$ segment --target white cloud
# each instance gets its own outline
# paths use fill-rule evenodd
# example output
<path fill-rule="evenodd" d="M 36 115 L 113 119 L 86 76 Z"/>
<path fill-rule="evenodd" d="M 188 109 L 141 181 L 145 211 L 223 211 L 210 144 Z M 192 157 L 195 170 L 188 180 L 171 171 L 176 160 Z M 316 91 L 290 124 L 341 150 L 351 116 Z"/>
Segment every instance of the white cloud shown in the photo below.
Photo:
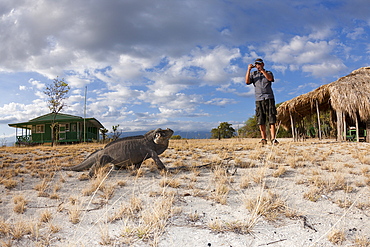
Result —
<path fill-rule="evenodd" d="M 310 73 L 314 76 L 317 77 L 331 76 L 335 75 L 340 74 L 340 72 L 344 70 L 346 67 L 344 64 L 339 61 L 335 62 L 329 63 L 325 62 L 322 62 L 324 63 L 309 65 L 311 64 L 303 65 L 302 67 L 302 71 Z"/>
<path fill-rule="evenodd" d="M 342 61 L 333 54 L 333 50 L 335 47 L 337 42 L 333 41 L 317 40 L 311 40 L 310 36 L 294 36 L 288 43 L 281 40 L 275 40 L 271 42 L 270 46 L 266 49 L 267 57 L 275 63 L 276 63 L 275 68 L 286 68 L 287 65 L 292 72 L 300 69 L 304 72 L 307 72 L 316 77 L 323 77 L 336 75 L 344 69 L 346 68 Z"/>
<path fill-rule="evenodd" d="M 288 66 L 286 65 L 274 65 L 271 67 L 275 70 L 282 72 L 284 75 L 285 72 L 288 68 Z"/>
<path fill-rule="evenodd" d="M 79 75 L 71 75 L 66 77 L 65 76 L 65 80 L 69 85 L 70 86 L 74 88 L 82 88 L 91 83 L 91 80 L 87 78 L 82 78 L 85 76 Z"/>
<path fill-rule="evenodd" d="M 354 29 L 353 32 L 349 32 L 347 35 L 347 38 L 349 38 L 353 40 L 355 40 L 359 38 L 365 34 L 365 29 L 362 27 L 358 27 Z"/>
<path fill-rule="evenodd" d="M 334 32 L 333 31 L 330 27 L 331 26 L 322 26 L 324 27 L 320 27 L 314 30 L 314 32 L 310 33 L 308 37 L 313 40 L 321 40 L 328 39 L 328 38 L 333 36 Z"/>
<path fill-rule="evenodd" d="M 26 105 L 26 104 L 12 102 L 8 104 L 4 104 L 0 109 L 1 114 L 0 117 L 0 122 L 3 123 L 9 123 L 24 122 L 41 115 L 48 113 L 48 109 L 45 102 L 44 102 L 40 100 L 35 100 L 30 104 Z"/>
<path fill-rule="evenodd" d="M 198 50 L 192 54 L 196 57 L 192 61 L 194 64 L 204 69 L 206 72 L 203 78 L 207 83 L 212 84 L 218 84 L 227 81 L 230 76 L 234 70 L 234 69 L 230 64 L 232 60 L 241 56 L 239 49 L 229 49 L 223 46 L 219 46 L 211 50 Z"/>
<path fill-rule="evenodd" d="M 215 105 L 222 106 L 233 104 L 234 104 L 238 103 L 233 99 L 227 98 L 215 98 L 209 101 L 205 102 L 205 104 Z"/>
<path fill-rule="evenodd" d="M 80 115 L 83 105 L 84 86 L 88 86 L 88 114 L 104 117 L 105 122 L 115 124 L 119 121 L 144 128 L 157 124 L 176 124 L 182 128 L 180 121 L 173 121 L 174 117 L 195 117 L 207 115 L 204 104 L 223 105 L 240 103 L 238 97 L 253 97 L 254 87 L 244 85 L 245 66 L 259 56 L 265 58 L 266 66 L 292 80 L 300 81 L 304 77 L 315 76 L 319 78 L 340 74 L 355 59 L 357 64 L 368 64 L 369 46 L 364 38 L 362 43 L 356 43 L 366 36 L 369 20 L 367 8 L 370 4 L 364 0 L 354 0 L 364 8 L 357 8 L 348 3 L 340 4 L 282 0 L 266 4 L 262 1 L 235 1 L 231 4 L 221 0 L 154 1 L 149 0 L 133 1 L 95 1 L 87 6 L 85 2 L 72 0 L 52 1 L 48 0 L 20 1 L 5 0 L 0 3 L 0 28 L 3 32 L 0 38 L 0 71 L 27 72 L 40 74 L 50 79 L 63 76 L 72 88 L 68 102 L 67 111 Z M 34 102 L 28 105 L 21 103 L 11 112 L 8 98 L 3 105 L 7 110 L 0 113 L 0 118 L 20 119 L 23 115 L 28 118 L 42 112 Z M 13 91 L 33 89 L 32 95 L 44 103 L 46 98 L 42 91 L 45 83 L 31 78 L 29 84 L 12 86 Z M 139 118 L 150 118 L 147 123 Z M 192 121 L 183 122 L 190 126 Z"/>
<path fill-rule="evenodd" d="M 118 63 L 114 66 L 113 67 L 109 74 L 115 78 L 119 81 L 121 81 L 123 77 L 125 79 L 124 80 L 129 82 L 129 84 L 131 79 L 135 81 L 139 79 L 145 74 L 145 70 L 154 67 L 159 61 L 159 59 L 153 59 L 149 57 L 145 58 L 141 57 L 137 57 L 127 54 L 121 54 Z"/>
<path fill-rule="evenodd" d="M 39 90 L 43 90 L 45 88 L 45 84 L 40 82 L 40 81 L 35 80 L 32 78 L 28 81 L 35 89 Z"/>

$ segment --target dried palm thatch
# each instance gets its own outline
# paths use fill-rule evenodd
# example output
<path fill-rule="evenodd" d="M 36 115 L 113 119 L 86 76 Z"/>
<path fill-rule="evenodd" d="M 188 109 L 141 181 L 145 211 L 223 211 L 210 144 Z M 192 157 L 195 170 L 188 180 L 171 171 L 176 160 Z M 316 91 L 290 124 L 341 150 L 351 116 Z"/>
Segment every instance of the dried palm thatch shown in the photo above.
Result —
<path fill-rule="evenodd" d="M 362 121 L 370 120 L 370 67 L 365 67 L 354 71 L 347 76 L 343 77 L 336 81 L 332 83 L 329 89 L 329 93 L 331 96 L 331 102 L 332 108 L 336 111 L 340 110 L 345 113 L 349 115 L 351 118 L 355 118 L 357 114 Z"/>
<path fill-rule="evenodd" d="M 348 75 L 341 78 L 331 83 L 322 86 L 308 93 L 299 96 L 283 103 L 277 109 L 278 113 L 277 117 L 279 122 L 281 120 L 281 125 L 288 129 L 291 125 L 291 117 L 294 116 L 295 121 L 301 121 L 306 116 L 308 116 L 315 112 L 317 107 L 321 111 L 332 110 L 338 112 L 342 112 L 354 120 L 358 115 L 361 121 L 366 121 L 370 119 L 370 67 L 364 67 L 354 71 Z"/>

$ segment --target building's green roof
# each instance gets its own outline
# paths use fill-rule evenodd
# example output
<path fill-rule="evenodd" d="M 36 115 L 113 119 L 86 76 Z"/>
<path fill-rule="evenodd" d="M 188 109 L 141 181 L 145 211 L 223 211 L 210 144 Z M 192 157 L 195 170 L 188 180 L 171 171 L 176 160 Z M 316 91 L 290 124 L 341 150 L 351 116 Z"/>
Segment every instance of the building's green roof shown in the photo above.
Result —
<path fill-rule="evenodd" d="M 83 118 L 82 117 L 65 114 L 57 113 L 59 114 L 48 113 L 50 114 L 48 114 L 29 120 L 29 122 L 49 122 L 53 120 L 55 116 L 55 121 L 67 121 L 65 120 L 74 121 L 78 121 L 82 119 L 83 121 Z"/>
<path fill-rule="evenodd" d="M 30 129 L 32 125 L 39 124 L 44 124 L 52 122 L 55 116 L 55 122 L 61 123 L 66 122 L 83 122 L 84 118 L 77 116 L 70 115 L 66 114 L 56 113 L 58 114 L 50 113 L 49 114 L 43 115 L 36 118 L 32 119 L 27 122 L 20 123 L 8 124 L 11 127 L 26 128 Z M 104 128 L 104 127 L 97 119 L 93 118 L 86 118 L 85 120 L 93 124 L 95 127 L 100 128 Z"/>

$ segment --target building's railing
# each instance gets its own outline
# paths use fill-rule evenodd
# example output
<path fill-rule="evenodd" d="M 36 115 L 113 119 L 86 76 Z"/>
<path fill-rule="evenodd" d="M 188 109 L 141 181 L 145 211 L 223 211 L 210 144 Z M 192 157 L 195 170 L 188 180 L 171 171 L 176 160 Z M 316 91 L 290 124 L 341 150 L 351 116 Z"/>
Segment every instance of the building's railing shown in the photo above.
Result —
<path fill-rule="evenodd" d="M 20 136 L 16 136 L 16 139 L 18 143 L 25 143 L 29 142 L 28 143 L 32 142 L 32 138 L 31 135 L 24 135 Z"/>

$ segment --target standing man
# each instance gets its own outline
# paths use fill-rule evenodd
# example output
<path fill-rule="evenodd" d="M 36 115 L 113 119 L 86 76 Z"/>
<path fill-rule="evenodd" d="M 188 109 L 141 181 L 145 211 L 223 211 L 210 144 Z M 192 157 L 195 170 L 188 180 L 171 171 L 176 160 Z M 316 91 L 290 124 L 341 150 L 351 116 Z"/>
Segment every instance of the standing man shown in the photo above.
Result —
<path fill-rule="evenodd" d="M 273 72 L 264 70 L 264 64 L 263 59 L 259 58 L 255 60 L 255 65 L 249 64 L 245 80 L 247 85 L 253 84 L 255 88 L 256 112 L 257 122 L 259 126 L 262 138 L 263 139 L 259 142 L 263 145 L 267 144 L 266 123 L 266 118 L 268 117 L 270 127 L 270 131 L 271 141 L 273 145 L 279 143 L 275 138 L 276 133 L 276 129 L 275 125 L 276 121 L 276 113 L 275 101 L 273 91 L 271 85 L 274 80 Z M 251 73 L 251 68 L 255 68 L 258 70 Z"/>

